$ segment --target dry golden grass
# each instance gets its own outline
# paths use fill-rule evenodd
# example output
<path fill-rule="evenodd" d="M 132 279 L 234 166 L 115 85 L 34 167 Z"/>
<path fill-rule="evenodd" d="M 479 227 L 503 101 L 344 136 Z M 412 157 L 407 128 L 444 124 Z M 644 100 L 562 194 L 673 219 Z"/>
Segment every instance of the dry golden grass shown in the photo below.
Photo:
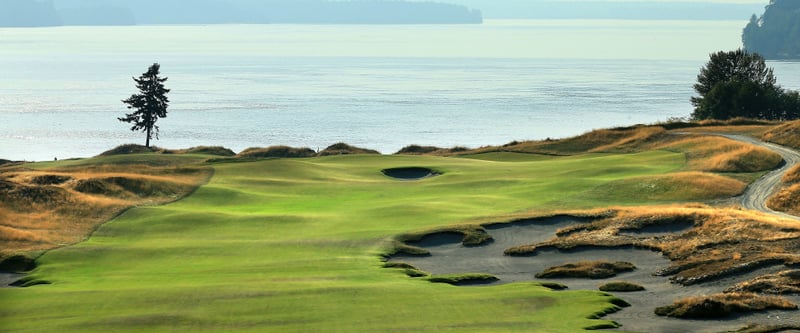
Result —
<path fill-rule="evenodd" d="M 536 278 L 580 278 L 601 279 L 613 277 L 620 273 L 633 271 L 637 268 L 632 264 L 628 262 L 621 262 L 593 261 L 583 261 L 572 263 L 551 267 L 542 272 L 535 275 Z"/>
<path fill-rule="evenodd" d="M 774 127 L 763 134 L 762 139 L 766 141 L 794 148 L 800 148 L 800 120 L 796 121 L 787 122 L 781 125 Z"/>
<path fill-rule="evenodd" d="M 8 167 L 0 169 L 0 243 L 0 259 L 17 254 L 32 253 L 82 241 L 100 224 L 111 219 L 128 207 L 143 205 L 160 204 L 176 200 L 188 194 L 210 178 L 211 169 L 170 165 L 164 166 L 135 165 L 106 165 L 45 170 L 28 169 L 23 166 Z M 94 184 L 86 188 L 85 184 Z"/>
<path fill-rule="evenodd" d="M 567 249 L 582 247 L 634 247 L 647 248 L 662 252 L 672 261 L 672 265 L 660 273 L 671 277 L 673 281 L 688 285 L 754 270 L 766 266 L 800 263 L 800 226 L 794 220 L 785 220 L 757 212 L 728 208 L 716 208 L 700 205 L 622 208 L 614 209 L 610 217 L 608 210 L 597 211 L 599 218 L 593 222 L 560 230 L 555 238 L 545 242 L 506 249 L 506 255 L 523 255 L 534 254 L 540 250 L 552 248 Z M 668 236 L 648 236 L 647 231 L 651 229 L 671 230 L 677 232 Z"/>
<path fill-rule="evenodd" d="M 778 154 L 768 149 L 716 136 L 688 136 L 672 141 L 663 143 L 653 148 L 685 152 L 687 156 L 687 166 L 689 170 L 716 172 L 753 172 L 771 170 L 781 163 L 782 157 Z"/>
<path fill-rule="evenodd" d="M 769 310 L 767 309 L 794 310 L 799 307 L 783 298 L 771 296 L 762 296 L 751 293 L 725 293 L 706 296 L 701 296 L 691 297 L 676 301 L 672 305 L 656 308 L 655 313 L 661 316 L 667 316 L 681 318 L 722 318 L 730 316 L 736 313 Z"/>
<path fill-rule="evenodd" d="M 725 290 L 725 292 L 750 292 L 766 294 L 774 294 L 778 295 L 787 294 L 797 295 L 800 294 L 800 270 L 787 270 L 776 274 L 772 274 L 761 276 L 751 280 L 742 282 Z"/>
<path fill-rule="evenodd" d="M 796 215 L 800 215 L 800 165 L 797 165 L 789 170 L 782 178 L 783 186 L 777 193 L 768 199 L 767 206 L 774 210 Z"/>
<path fill-rule="evenodd" d="M 774 210 L 788 213 L 794 215 L 800 215 L 800 184 L 794 184 L 783 188 L 774 195 L 768 199 L 767 204 L 768 207 Z"/>

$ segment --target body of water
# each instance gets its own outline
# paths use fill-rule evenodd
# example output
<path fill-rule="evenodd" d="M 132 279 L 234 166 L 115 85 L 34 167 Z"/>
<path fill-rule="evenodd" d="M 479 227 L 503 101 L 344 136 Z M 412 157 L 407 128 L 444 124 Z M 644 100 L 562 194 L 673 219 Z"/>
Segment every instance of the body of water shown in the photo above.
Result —
<path fill-rule="evenodd" d="M 131 76 L 142 74 L 153 62 L 159 62 L 172 94 L 168 117 L 160 121 L 161 139 L 154 144 L 172 149 L 203 145 L 222 145 L 238 151 L 255 146 L 286 145 L 319 148 L 341 141 L 390 154 L 409 144 L 473 147 L 502 144 L 515 140 L 558 138 L 580 134 L 592 129 L 654 122 L 690 115 L 695 76 L 713 51 L 738 49 L 743 21 L 507 21 L 503 20 L 477 25 L 364 26 L 360 25 L 257 25 L 74 27 L 0 29 L 0 158 L 16 160 L 46 160 L 92 156 L 123 143 L 144 143 L 144 134 L 129 132 L 129 125 L 115 120 L 128 111 L 120 101 L 136 92 Z M 800 89 L 800 62 L 771 62 L 783 87 Z"/>

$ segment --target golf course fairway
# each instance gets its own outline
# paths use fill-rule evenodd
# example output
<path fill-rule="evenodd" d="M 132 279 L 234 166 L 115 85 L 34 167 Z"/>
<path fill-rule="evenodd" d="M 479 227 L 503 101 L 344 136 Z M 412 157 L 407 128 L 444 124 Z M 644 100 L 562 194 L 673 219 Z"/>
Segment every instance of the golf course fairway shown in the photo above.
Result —
<path fill-rule="evenodd" d="M 608 206 L 600 188 L 609 182 L 676 171 L 685 165 L 685 155 L 661 150 L 634 154 L 592 154 L 568 157 L 515 154 L 489 155 L 471 159 L 418 156 L 349 155 L 312 158 L 210 163 L 215 172 L 209 183 L 184 199 L 168 205 L 132 208 L 99 228 L 87 241 L 48 252 L 37 260 L 39 266 L 29 278 L 50 283 L 24 288 L 0 288 L 0 332 L 212 332 L 229 330 L 263 332 L 571 332 L 611 322 L 588 318 L 613 308 L 612 297 L 597 291 L 551 291 L 532 282 L 483 287 L 457 287 L 406 276 L 401 269 L 385 269 L 380 257 L 392 248 L 392 237 L 404 232 L 485 220 L 514 213 Z M 414 181 L 402 181 L 385 176 L 380 170 L 404 167 L 422 167 L 437 171 L 437 176 Z M 152 157 L 146 154 L 121 158 L 139 161 Z M 86 163 L 108 164 L 109 158 L 95 158 Z M 617 205 L 643 204 L 633 197 Z"/>

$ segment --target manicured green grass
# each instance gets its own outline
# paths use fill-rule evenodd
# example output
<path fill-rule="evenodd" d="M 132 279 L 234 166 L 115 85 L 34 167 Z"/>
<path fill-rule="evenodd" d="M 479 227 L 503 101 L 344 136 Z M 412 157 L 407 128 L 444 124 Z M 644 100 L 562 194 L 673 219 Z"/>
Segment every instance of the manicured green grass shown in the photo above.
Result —
<path fill-rule="evenodd" d="M 392 236 L 415 230 L 479 220 L 522 211 L 593 207 L 607 202 L 583 194 L 611 181 L 678 170 L 685 163 L 683 155 L 665 152 L 649 152 L 631 155 L 592 155 L 512 162 L 414 156 L 336 156 L 307 159 L 278 159 L 255 162 L 216 164 L 213 180 L 186 199 L 166 206 L 135 208 L 103 226 L 87 242 L 49 252 L 39 260 L 40 266 L 30 278 L 53 283 L 21 289 L 0 289 L 0 332 L 160 332 L 175 331 L 214 332 L 228 330 L 262 332 L 376 332 L 399 331 L 428 332 L 573 332 L 589 326 L 608 326 L 608 321 L 586 319 L 615 307 L 613 297 L 594 291 L 555 292 L 531 282 L 487 287 L 457 287 L 405 276 L 403 268 L 384 268 L 379 256 L 389 250 Z M 423 166 L 442 171 L 442 175 L 415 182 L 393 180 L 379 172 L 389 167 Z M 639 198 L 617 204 L 639 204 Z M 119 163 L 126 157 L 113 157 Z M 68 161 L 72 164 L 92 163 Z"/>

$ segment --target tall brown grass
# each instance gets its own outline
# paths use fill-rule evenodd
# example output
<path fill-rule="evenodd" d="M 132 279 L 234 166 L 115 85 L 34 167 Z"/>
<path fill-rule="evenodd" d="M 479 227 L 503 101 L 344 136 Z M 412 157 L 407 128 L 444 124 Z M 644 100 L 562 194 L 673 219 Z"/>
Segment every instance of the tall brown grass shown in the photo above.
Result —
<path fill-rule="evenodd" d="M 616 247 L 633 246 L 660 251 L 672 261 L 672 266 L 664 270 L 663 274 L 672 276 L 673 281 L 685 284 L 694 284 L 756 269 L 764 266 L 800 263 L 800 226 L 793 220 L 782 219 L 762 213 L 731 208 L 718 208 L 700 205 L 666 206 L 615 208 L 609 217 L 607 209 L 595 211 L 600 216 L 593 222 L 559 231 L 557 237 L 545 242 L 514 247 L 506 250 L 506 254 L 515 255 L 534 253 L 546 248 L 568 249 L 580 247 Z M 656 237 L 630 232 L 656 226 L 666 230 L 675 225 L 677 233 L 667 237 Z M 691 223 L 691 228 L 685 229 L 686 222 Z"/>
<path fill-rule="evenodd" d="M 17 254 L 37 252 L 83 240 L 100 224 L 112 218 L 128 207 L 164 203 L 176 200 L 191 192 L 210 177 L 211 173 L 209 169 L 188 166 L 170 165 L 160 167 L 132 164 L 96 165 L 61 169 L 36 170 L 19 167 L 0 169 L 0 178 L 3 182 L 4 189 L 0 194 L 0 259 Z M 105 191 L 79 192 L 79 185 L 89 182 L 105 184 L 97 188 Z"/>
<path fill-rule="evenodd" d="M 664 143 L 653 148 L 678 151 L 686 153 L 687 157 L 688 169 L 700 171 L 721 172 L 753 172 L 771 170 L 781 163 L 782 157 L 778 154 L 768 149 L 716 136 L 691 136 Z"/>
<path fill-rule="evenodd" d="M 775 127 L 763 134 L 762 139 L 766 141 L 790 147 L 795 148 L 800 148 L 800 120 L 796 121 L 791 121 Z"/>

